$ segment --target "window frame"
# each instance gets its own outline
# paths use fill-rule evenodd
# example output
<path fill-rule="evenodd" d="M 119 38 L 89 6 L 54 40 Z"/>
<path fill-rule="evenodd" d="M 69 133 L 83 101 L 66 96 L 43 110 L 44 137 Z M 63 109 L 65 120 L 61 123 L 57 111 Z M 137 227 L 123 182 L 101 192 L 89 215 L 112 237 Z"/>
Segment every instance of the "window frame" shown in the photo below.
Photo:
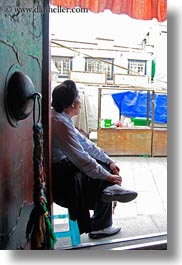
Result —
<path fill-rule="evenodd" d="M 68 74 L 66 74 L 58 69 L 58 67 L 56 66 L 58 70 L 58 78 L 68 78 L 69 76 L 69 72 L 72 71 L 73 61 L 73 57 L 69 56 L 62 56 L 52 55 L 51 57 L 54 63 L 55 63 L 55 59 L 57 58 L 61 60 L 64 65 L 64 60 L 68 59 L 70 60 L 69 62 L 69 66 L 70 66 L 68 70 Z"/>
<path fill-rule="evenodd" d="M 110 72 L 106 71 L 108 70 L 104 71 L 91 71 L 92 72 L 99 73 L 105 73 L 106 75 L 106 79 L 109 80 L 113 80 L 114 62 L 114 58 L 105 58 L 101 57 L 103 58 L 99 57 L 95 58 L 90 57 L 86 57 L 85 60 L 85 71 L 88 71 L 91 72 L 89 71 L 88 68 L 88 62 L 89 60 L 93 60 L 95 64 L 97 62 L 99 62 L 100 63 L 99 68 L 101 64 L 105 65 L 103 64 L 111 65 Z M 109 61 L 111 62 L 107 64 L 107 61 Z M 108 78 L 108 73 L 110 73 L 110 75 Z"/>
<path fill-rule="evenodd" d="M 138 75 L 146 75 L 147 71 L 147 60 L 130 59 L 128 59 L 128 74 L 135 75 L 135 74 Z M 140 63 L 144 64 L 144 70 L 142 74 L 140 74 L 140 72 L 138 70 L 138 65 L 137 67 L 137 71 L 138 72 L 134 73 L 134 70 L 131 69 L 131 64 L 133 63 L 140 64 Z"/>

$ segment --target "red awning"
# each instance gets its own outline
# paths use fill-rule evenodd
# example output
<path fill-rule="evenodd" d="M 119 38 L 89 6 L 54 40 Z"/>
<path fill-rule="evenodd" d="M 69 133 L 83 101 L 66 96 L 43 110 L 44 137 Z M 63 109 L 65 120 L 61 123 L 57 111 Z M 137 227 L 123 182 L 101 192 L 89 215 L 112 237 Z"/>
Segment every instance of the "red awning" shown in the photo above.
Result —
<path fill-rule="evenodd" d="M 125 14 L 135 19 L 148 20 L 155 18 L 160 22 L 162 22 L 166 20 L 167 16 L 167 0 L 51 0 L 51 4 L 57 6 L 65 7 L 68 8 L 72 8 L 77 7 L 86 8 L 92 12 L 93 12 L 97 13 L 102 12 L 107 9 L 116 14 Z"/>

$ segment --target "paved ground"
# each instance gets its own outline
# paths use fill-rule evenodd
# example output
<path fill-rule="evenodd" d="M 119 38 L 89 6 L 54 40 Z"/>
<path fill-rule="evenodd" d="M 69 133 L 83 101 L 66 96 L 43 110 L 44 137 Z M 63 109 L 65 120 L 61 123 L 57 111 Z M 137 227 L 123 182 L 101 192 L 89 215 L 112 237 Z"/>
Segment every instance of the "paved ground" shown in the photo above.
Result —
<path fill-rule="evenodd" d="M 167 157 L 114 157 L 113 158 L 121 168 L 121 174 L 123 178 L 123 186 L 129 189 L 137 190 L 139 196 L 133 201 L 125 204 L 117 203 L 113 217 L 113 224 L 121 227 L 121 232 L 113 237 L 107 238 L 107 240 L 137 236 L 159 233 L 160 232 L 167 232 Z M 70 238 L 63 238 L 57 240 L 56 246 L 57 248 L 65 246 L 70 244 Z M 81 243 L 96 242 L 93 240 L 89 239 L 87 234 L 83 234 L 81 237 Z M 67 226 L 66 221 L 61 221 L 61 224 L 55 223 L 55 229 L 64 229 L 63 227 Z M 55 213 L 64 213 L 66 209 L 54 205 L 54 209 Z M 106 241 L 106 239 L 102 239 L 98 241 Z"/>

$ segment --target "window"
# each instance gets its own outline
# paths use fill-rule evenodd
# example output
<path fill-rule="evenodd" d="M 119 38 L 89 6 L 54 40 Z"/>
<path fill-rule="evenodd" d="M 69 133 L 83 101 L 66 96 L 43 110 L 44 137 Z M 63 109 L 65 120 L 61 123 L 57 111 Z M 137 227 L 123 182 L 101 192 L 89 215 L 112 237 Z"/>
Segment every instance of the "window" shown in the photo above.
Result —
<path fill-rule="evenodd" d="M 52 56 L 52 59 L 59 72 L 59 77 L 68 77 L 69 75 L 70 70 L 72 70 L 72 57 L 66 57 L 56 56 Z"/>
<path fill-rule="evenodd" d="M 101 73 L 106 73 L 107 75 L 107 80 L 112 80 L 113 78 L 113 59 L 97 58 L 86 58 L 86 65 L 85 70 L 90 72 Z"/>
<path fill-rule="evenodd" d="M 128 74 L 135 75 L 146 75 L 146 61 L 144 60 L 130 60 L 129 58 L 128 63 Z"/>

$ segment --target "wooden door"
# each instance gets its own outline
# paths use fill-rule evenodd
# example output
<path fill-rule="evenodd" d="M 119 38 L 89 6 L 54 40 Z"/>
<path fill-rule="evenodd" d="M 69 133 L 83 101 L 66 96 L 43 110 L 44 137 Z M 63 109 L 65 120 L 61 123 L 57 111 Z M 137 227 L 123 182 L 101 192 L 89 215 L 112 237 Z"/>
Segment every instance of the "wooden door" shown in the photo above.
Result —
<path fill-rule="evenodd" d="M 0 249 L 12 249 L 25 248 L 26 244 L 25 231 L 30 212 L 32 208 L 33 197 L 33 147 L 32 128 L 33 122 L 32 113 L 25 119 L 18 122 L 17 126 L 13 127 L 8 121 L 5 109 L 5 104 L 4 97 L 5 93 L 7 76 L 10 75 L 17 69 L 31 78 L 35 87 L 36 91 L 42 94 L 42 120 L 44 131 L 44 154 L 45 170 L 49 184 L 49 151 L 50 146 L 49 135 L 49 110 L 50 106 L 49 97 L 49 78 L 48 23 L 48 14 L 34 11 L 43 8 L 43 5 L 47 5 L 49 1 L 32 1 L 34 0 L 20 1 L 13 0 L 11 1 L 1 1 L 0 24 L 0 91 L 0 172 Z M 33 8 L 28 13 L 24 8 Z"/>

